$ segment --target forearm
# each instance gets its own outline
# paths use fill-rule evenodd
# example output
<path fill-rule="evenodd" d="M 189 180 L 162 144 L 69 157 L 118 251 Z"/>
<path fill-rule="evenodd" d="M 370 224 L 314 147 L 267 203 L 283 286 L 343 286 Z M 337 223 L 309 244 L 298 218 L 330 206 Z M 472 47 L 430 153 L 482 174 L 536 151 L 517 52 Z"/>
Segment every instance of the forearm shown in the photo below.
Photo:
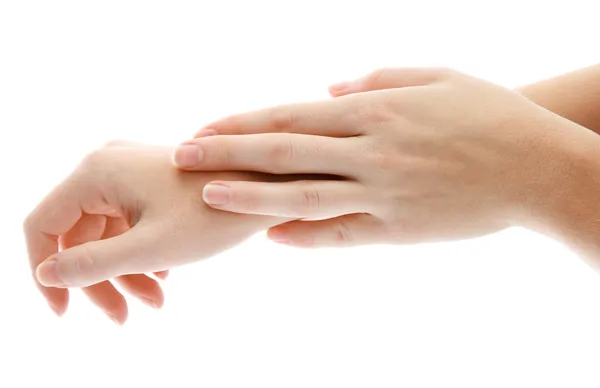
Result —
<path fill-rule="evenodd" d="M 524 222 L 524 226 L 554 238 L 564 243 L 593 266 L 600 270 L 600 137 L 585 128 L 559 117 L 548 129 L 559 136 L 552 136 L 548 139 L 543 139 L 542 144 L 547 162 L 534 170 L 526 191 L 528 199 L 527 206 L 531 211 Z"/>
<path fill-rule="evenodd" d="M 600 134 L 600 64 L 598 64 L 534 83 L 517 89 L 522 94 L 539 105 L 570 120 L 594 131 Z"/>

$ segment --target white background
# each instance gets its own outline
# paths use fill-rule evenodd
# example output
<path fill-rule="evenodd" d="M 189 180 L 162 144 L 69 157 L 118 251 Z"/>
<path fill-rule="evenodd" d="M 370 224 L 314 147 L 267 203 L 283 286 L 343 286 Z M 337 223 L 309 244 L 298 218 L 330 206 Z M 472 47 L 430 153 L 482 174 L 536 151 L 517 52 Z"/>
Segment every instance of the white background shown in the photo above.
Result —
<path fill-rule="evenodd" d="M 524 230 L 510 230 L 472 241 L 404 247 L 370 247 L 362 249 L 306 251 L 269 244 L 262 235 L 216 258 L 174 271 L 165 284 L 166 307 L 157 313 L 132 300 L 129 323 L 120 329 L 76 292 L 69 311 L 62 319 L 52 315 L 30 280 L 21 230 L 25 214 L 92 149 L 113 138 L 170 145 L 187 139 L 201 125 L 227 114 L 287 102 L 326 98 L 327 84 L 359 76 L 380 66 L 438 65 L 453 67 L 511 88 L 600 61 L 600 30 L 594 1 L 315 1 L 48 1 L 0 0 L 0 159 L 2 212 L 0 226 L 3 251 L 0 272 L 0 387 L 130 387 L 153 386 L 186 387 L 596 387 L 600 385 L 600 277 L 560 244 Z"/>

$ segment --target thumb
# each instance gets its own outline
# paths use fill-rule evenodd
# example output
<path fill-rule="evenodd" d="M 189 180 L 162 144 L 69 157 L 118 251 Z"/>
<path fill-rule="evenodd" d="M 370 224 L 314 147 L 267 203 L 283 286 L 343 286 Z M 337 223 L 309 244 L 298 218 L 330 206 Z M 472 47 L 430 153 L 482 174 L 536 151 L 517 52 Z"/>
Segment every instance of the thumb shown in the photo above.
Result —
<path fill-rule="evenodd" d="M 154 268 L 152 264 L 157 264 L 157 260 L 151 260 L 160 257 L 155 245 L 159 235 L 156 229 L 150 225 L 144 226 L 139 224 L 123 234 L 107 239 L 90 242 L 61 251 L 42 262 L 36 269 L 36 277 L 41 284 L 47 287 L 85 287 L 126 274 L 150 272 L 161 270 L 164 268 Z"/>
<path fill-rule="evenodd" d="M 331 96 L 336 97 L 356 93 L 387 89 L 421 86 L 437 82 L 448 75 L 453 71 L 440 68 L 383 68 L 376 70 L 361 78 L 352 81 L 336 83 L 329 87 L 329 92 Z"/>
<path fill-rule="evenodd" d="M 389 240 L 384 223 L 372 215 L 360 213 L 362 214 L 351 214 L 319 221 L 293 221 L 273 227 L 268 231 L 267 237 L 275 242 L 298 247 L 314 248 L 321 247 L 345 247 L 361 245 L 383 243 Z"/>

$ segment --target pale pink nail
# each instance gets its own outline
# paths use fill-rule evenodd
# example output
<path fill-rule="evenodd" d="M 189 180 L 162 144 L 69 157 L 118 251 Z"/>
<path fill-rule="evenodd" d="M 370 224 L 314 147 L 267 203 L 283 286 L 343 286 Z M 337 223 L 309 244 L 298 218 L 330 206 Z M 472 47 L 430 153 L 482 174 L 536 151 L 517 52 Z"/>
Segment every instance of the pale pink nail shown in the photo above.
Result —
<path fill-rule="evenodd" d="M 201 162 L 203 158 L 203 154 L 202 149 L 197 145 L 186 144 L 178 146 L 174 151 L 173 154 L 173 161 L 176 166 L 183 168 L 188 168 L 193 167 L 197 165 Z"/>
<path fill-rule="evenodd" d="M 210 205 L 221 206 L 225 205 L 230 202 L 231 195 L 231 191 L 229 187 L 219 184 L 208 184 L 204 187 L 203 194 L 203 198 L 206 203 Z"/>
<path fill-rule="evenodd" d="M 41 284 L 45 286 L 62 286 L 64 285 L 58 274 L 58 260 L 55 258 L 50 258 L 43 262 L 37 267 L 36 272 L 36 276 Z"/>

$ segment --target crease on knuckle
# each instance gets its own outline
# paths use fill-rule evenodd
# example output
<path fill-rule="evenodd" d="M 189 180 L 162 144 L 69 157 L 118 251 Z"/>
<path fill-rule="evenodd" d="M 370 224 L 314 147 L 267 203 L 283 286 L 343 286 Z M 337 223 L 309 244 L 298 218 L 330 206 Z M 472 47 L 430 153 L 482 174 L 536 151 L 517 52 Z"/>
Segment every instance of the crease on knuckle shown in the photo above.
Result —
<path fill-rule="evenodd" d="M 363 152 L 365 164 L 371 168 L 378 171 L 387 172 L 399 167 L 398 162 L 392 155 L 394 154 L 376 144 L 368 146 Z"/>
<path fill-rule="evenodd" d="M 271 109 L 269 113 L 269 122 L 271 129 L 275 132 L 290 132 L 295 126 L 296 122 L 296 118 L 290 109 L 282 106 L 278 106 Z"/>
<path fill-rule="evenodd" d="M 296 147 L 292 140 L 282 140 L 276 142 L 270 149 L 267 156 L 269 163 L 269 172 L 277 174 L 285 171 L 286 167 L 293 163 L 296 153 Z"/>
<path fill-rule="evenodd" d="M 81 245 L 78 254 L 74 257 L 73 261 L 74 261 L 72 269 L 73 273 L 70 275 L 74 276 L 74 280 L 77 281 L 82 280 L 83 277 L 88 278 L 93 277 L 96 272 L 96 270 L 93 257 L 89 249 L 86 245 Z"/>
<path fill-rule="evenodd" d="M 297 212 L 305 217 L 311 217 L 316 215 L 321 207 L 321 197 L 319 192 L 317 188 L 311 183 L 302 183 L 302 188 L 300 191 L 300 195 L 298 208 Z"/>
<path fill-rule="evenodd" d="M 363 86 L 364 86 L 369 89 L 375 89 L 381 87 L 380 82 L 384 77 L 388 71 L 388 69 L 386 68 L 380 68 L 375 70 L 368 75 L 363 82 Z"/>
<path fill-rule="evenodd" d="M 345 245 L 351 245 L 355 240 L 354 235 L 351 229 L 347 220 L 340 219 L 336 226 L 336 241 Z"/>

